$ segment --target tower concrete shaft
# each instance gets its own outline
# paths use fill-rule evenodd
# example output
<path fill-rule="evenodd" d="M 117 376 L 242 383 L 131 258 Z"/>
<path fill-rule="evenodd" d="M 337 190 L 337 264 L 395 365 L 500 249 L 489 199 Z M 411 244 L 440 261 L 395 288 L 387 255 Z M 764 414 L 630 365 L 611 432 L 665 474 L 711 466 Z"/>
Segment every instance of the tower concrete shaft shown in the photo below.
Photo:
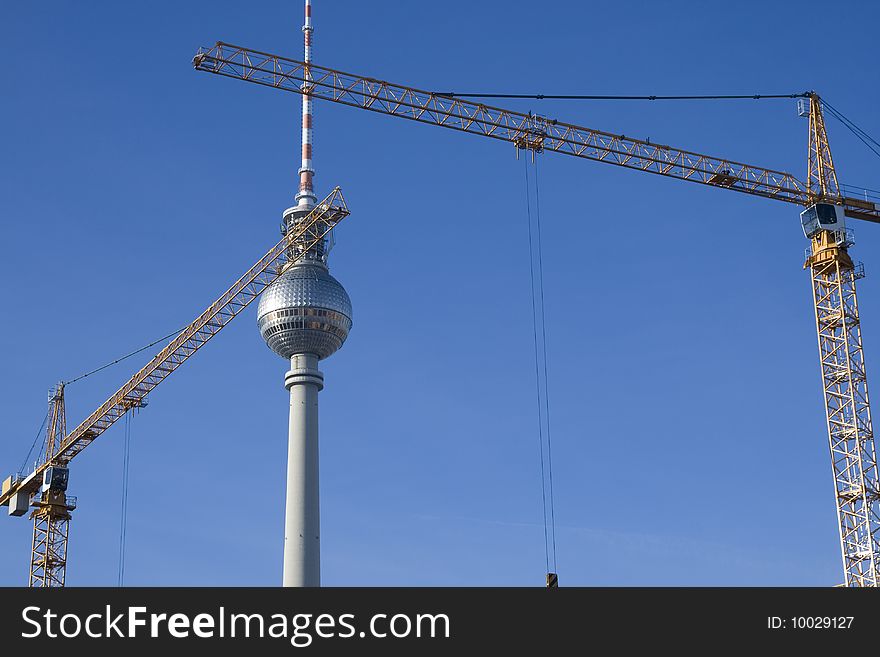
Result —
<path fill-rule="evenodd" d="M 283 587 L 320 587 L 320 525 L 318 415 L 318 393 L 323 387 L 323 376 L 318 369 L 318 356 L 310 354 L 296 354 L 290 358 L 291 368 L 285 376 L 285 385 L 290 395 L 290 404 L 283 574 Z"/>

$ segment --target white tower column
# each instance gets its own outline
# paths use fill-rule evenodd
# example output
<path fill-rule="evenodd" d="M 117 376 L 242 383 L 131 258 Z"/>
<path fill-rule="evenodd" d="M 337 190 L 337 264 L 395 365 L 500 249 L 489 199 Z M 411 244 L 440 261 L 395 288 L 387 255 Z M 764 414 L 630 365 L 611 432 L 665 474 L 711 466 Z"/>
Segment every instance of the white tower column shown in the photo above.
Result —
<path fill-rule="evenodd" d="M 285 386 L 290 392 L 289 440 L 288 451 L 284 554 L 283 563 L 283 587 L 320 587 L 320 526 L 318 416 L 318 393 L 323 387 L 323 375 L 318 369 L 318 356 L 310 354 L 296 354 L 290 357 L 291 368 L 285 376 Z"/>
<path fill-rule="evenodd" d="M 320 544 L 318 412 L 318 393 L 323 387 L 323 376 L 318 369 L 318 362 L 329 357 L 342 347 L 352 326 L 352 303 L 343 286 L 328 272 L 327 257 L 333 242 L 325 237 L 315 241 L 315 234 L 326 235 L 322 220 L 300 231 L 314 210 L 316 199 L 313 186 L 312 137 L 312 96 L 307 92 L 311 85 L 308 81 L 303 87 L 302 162 L 297 204 L 282 213 L 282 233 L 294 238 L 287 254 L 287 261 L 278 276 L 262 293 L 257 312 L 257 320 L 261 335 L 271 350 L 291 364 L 285 378 L 285 386 L 290 394 L 290 406 L 284 551 L 282 584 L 286 587 L 320 587 Z M 311 0 L 305 0 L 305 80 L 310 81 L 312 38 Z"/>

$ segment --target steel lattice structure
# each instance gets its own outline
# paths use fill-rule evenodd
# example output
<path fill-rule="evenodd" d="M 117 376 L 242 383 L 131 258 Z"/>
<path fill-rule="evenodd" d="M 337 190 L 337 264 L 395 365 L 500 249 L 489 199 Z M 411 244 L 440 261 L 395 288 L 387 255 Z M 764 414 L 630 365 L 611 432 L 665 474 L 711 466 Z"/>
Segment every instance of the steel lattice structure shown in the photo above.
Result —
<path fill-rule="evenodd" d="M 49 491 L 36 503 L 38 507 L 33 514 L 33 535 L 29 581 L 29 587 L 61 587 L 65 585 L 68 537 L 71 506 L 68 498 L 62 491 Z"/>
<path fill-rule="evenodd" d="M 862 276 L 862 267 L 854 266 L 846 252 L 846 246 L 838 247 L 824 235 L 813 241 L 810 265 L 816 316 L 822 378 L 842 553 L 845 577 L 847 586 L 877 586 L 880 572 L 880 480 L 874 443 L 855 282 Z"/>
<path fill-rule="evenodd" d="M 193 61 L 194 67 L 199 70 L 393 116 L 501 140 L 535 152 L 551 151 L 679 179 L 802 205 L 814 202 L 808 185 L 789 173 L 698 153 L 562 122 L 544 117 L 507 110 L 371 78 L 218 41 L 213 48 L 199 50 Z M 880 209 L 875 204 L 839 195 L 832 201 L 845 207 L 847 216 L 880 223 Z"/>
<path fill-rule="evenodd" d="M 873 433 L 855 281 L 864 276 L 862 265 L 855 265 L 848 252 L 853 240 L 846 230 L 823 230 L 812 236 L 805 268 L 810 268 L 817 330 L 824 401 L 834 484 L 845 585 L 852 587 L 876 587 L 880 582 L 880 485 Z M 808 159 L 808 191 L 817 202 L 827 202 L 840 196 L 838 180 L 830 149 L 819 97 L 814 93 L 810 98 L 809 152 Z"/>

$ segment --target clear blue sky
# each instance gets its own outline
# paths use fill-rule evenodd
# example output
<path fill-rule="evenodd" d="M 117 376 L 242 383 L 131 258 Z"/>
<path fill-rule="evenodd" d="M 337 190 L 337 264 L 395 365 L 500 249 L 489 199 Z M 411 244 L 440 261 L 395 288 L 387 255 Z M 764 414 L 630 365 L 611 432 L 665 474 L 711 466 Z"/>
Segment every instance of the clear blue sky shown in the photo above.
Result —
<path fill-rule="evenodd" d="M 805 243 L 794 206 L 548 154 L 540 158 L 560 582 L 569 585 L 833 585 L 842 578 L 808 276 L 801 268 Z M 195 72 L 189 63 L 197 48 L 221 40 L 298 57 L 301 51 L 301 1 L 280 2 L 3 2 L 0 29 L 5 61 L 0 73 L 0 271 L 3 283 L 0 468 L 4 476 L 18 468 L 45 413 L 45 389 L 185 325 L 275 241 L 280 212 L 293 201 L 299 145 L 299 97 Z M 326 585 L 542 585 L 544 575 L 523 168 L 505 144 L 320 102 L 316 107 L 317 191 L 342 185 L 353 214 L 339 230 L 331 266 L 352 297 L 356 321 L 346 347 L 322 365 L 327 385 L 321 396 L 322 571 Z M 865 2 L 616 3 L 489 1 L 460 4 L 315 0 L 316 62 L 427 89 L 549 93 L 651 94 L 796 92 L 813 88 L 875 136 L 880 95 L 876 65 L 877 6 Z M 130 585 L 274 585 L 280 583 L 287 404 L 282 378 L 287 366 L 261 342 L 252 307 L 151 395 L 149 408 L 134 419 L 126 573 Z M 805 175 L 808 128 L 790 100 L 704 104 L 509 102 L 510 107 Z M 72 463 L 70 492 L 80 499 L 71 530 L 69 585 L 116 584 L 123 432 L 118 424 Z M 858 225 L 854 256 L 867 261 L 860 293 L 869 375 L 880 376 L 880 250 L 880 226 Z M 879 188 L 877 160 L 836 122 L 828 123 L 841 180 Z M 0 585 L 25 584 L 31 525 L 3 514 L 0 524 Z M 129 361 L 68 389 L 69 423 L 76 424 L 145 361 Z"/>

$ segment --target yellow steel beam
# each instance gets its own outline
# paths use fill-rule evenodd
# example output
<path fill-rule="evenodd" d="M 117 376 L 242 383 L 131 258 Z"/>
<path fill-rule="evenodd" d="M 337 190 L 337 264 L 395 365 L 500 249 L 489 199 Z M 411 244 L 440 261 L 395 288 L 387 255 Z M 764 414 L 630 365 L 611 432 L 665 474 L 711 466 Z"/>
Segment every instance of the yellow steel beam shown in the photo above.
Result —
<path fill-rule="evenodd" d="M 194 67 L 198 70 L 406 119 L 509 142 L 517 147 L 538 152 L 555 152 L 683 180 L 802 205 L 814 203 L 814 194 L 808 185 L 789 173 L 575 125 L 535 115 L 499 108 L 325 67 L 218 41 L 213 48 L 199 50 L 193 60 Z M 856 202 L 837 193 L 825 195 L 826 201 L 843 206 L 849 217 L 880 223 L 880 207 L 872 203 Z"/>

